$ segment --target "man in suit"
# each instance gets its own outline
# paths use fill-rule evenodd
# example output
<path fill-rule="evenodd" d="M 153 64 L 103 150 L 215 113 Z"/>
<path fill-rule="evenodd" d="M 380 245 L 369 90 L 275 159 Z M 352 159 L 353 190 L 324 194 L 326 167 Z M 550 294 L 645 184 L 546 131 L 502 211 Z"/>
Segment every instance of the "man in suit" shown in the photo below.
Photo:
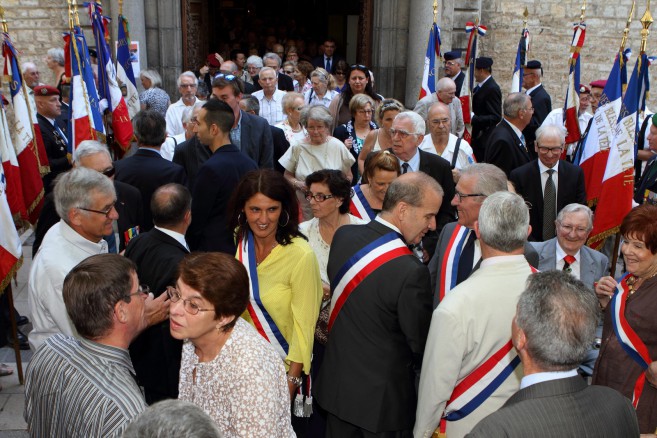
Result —
<path fill-rule="evenodd" d="M 195 251 L 219 251 L 234 255 L 236 250 L 233 230 L 228 228 L 228 201 L 243 175 L 258 168 L 257 164 L 231 143 L 230 132 L 234 122 L 233 109 L 226 102 L 216 99 L 210 99 L 198 113 L 195 132 L 201 143 L 209 146 L 212 156 L 200 167 L 193 193 L 192 213 L 193 221 L 187 232 L 187 240 L 191 249 Z"/>
<path fill-rule="evenodd" d="M 160 153 L 160 148 L 166 137 L 166 121 L 159 112 L 152 110 L 143 110 L 138 113 L 132 121 L 134 126 L 139 148 L 134 155 L 117 161 L 114 164 L 116 171 L 116 180 L 129 184 L 140 190 L 142 196 L 143 218 L 140 228 L 141 231 L 148 231 L 153 227 L 150 203 L 153 192 L 162 185 L 173 182 L 181 184 L 186 184 L 186 175 L 182 167 L 163 158 Z"/>
<path fill-rule="evenodd" d="M 536 137 L 535 135 L 536 131 L 548 115 L 552 110 L 551 99 L 541 82 L 543 71 L 540 61 L 534 60 L 530 60 L 524 70 L 522 87 L 526 89 L 526 94 L 530 96 L 534 110 L 531 120 L 527 127 L 522 131 L 526 139 L 526 144 L 531 157 L 535 158 L 534 144 Z"/>
<path fill-rule="evenodd" d="M 639 429 L 635 411 L 630 401 L 611 388 L 594 385 L 590 386 L 577 374 L 576 367 L 582 361 L 593 338 L 599 312 L 597 298 L 579 281 L 564 272 L 540 272 L 531 276 L 526 289 L 520 297 L 512 328 L 512 340 L 524 367 L 524 374 L 519 391 L 510 398 L 501 409 L 482 420 L 468 437 L 590 436 L 639 437 Z"/>
<path fill-rule="evenodd" d="M 37 117 L 39 128 L 41 132 L 50 168 L 50 172 L 42 177 L 46 195 L 52 191 L 52 183 L 58 175 L 70 169 L 71 165 L 67 156 L 68 148 L 68 141 L 65 133 L 66 127 L 58 125 L 57 120 L 61 115 L 61 103 L 59 99 L 60 94 L 57 88 L 47 85 L 39 85 L 34 88 L 34 96 L 37 112 Z"/>
<path fill-rule="evenodd" d="M 565 129 L 559 125 L 543 125 L 536 132 L 536 143 L 535 147 L 538 154 L 538 158 L 511 171 L 510 179 L 513 183 L 517 192 L 528 202 L 531 207 L 530 212 L 532 231 L 530 238 L 534 241 L 543 241 L 551 239 L 555 236 L 555 221 L 557 213 L 566 205 L 573 203 L 586 204 L 586 198 L 583 169 L 560 158 L 565 146 Z"/>
<path fill-rule="evenodd" d="M 270 67 L 276 72 L 277 78 L 277 88 L 282 91 L 294 91 L 294 86 L 292 78 L 284 74 L 280 74 L 280 70 L 282 63 L 281 58 L 276 53 L 270 52 L 264 55 L 262 59 L 264 67 Z M 253 78 L 254 91 L 262 90 L 262 84 L 259 83 L 259 75 L 255 75 Z"/>
<path fill-rule="evenodd" d="M 559 213 L 556 220 L 557 237 L 543 242 L 532 242 L 531 244 L 536 250 L 539 256 L 539 264 L 538 268 L 540 271 L 561 270 L 568 272 L 574 277 L 580 280 L 593 292 L 594 288 L 594 283 L 607 274 L 609 269 L 609 261 L 607 256 L 600 252 L 588 248 L 585 244 L 593 226 L 593 216 L 591 210 L 585 205 L 574 203 L 565 206 Z M 602 320 L 597 329 L 596 337 L 598 341 L 597 346 L 591 348 L 579 368 L 580 373 L 586 376 L 591 376 L 599 351 L 599 341 L 602 336 Z"/>
<path fill-rule="evenodd" d="M 419 393 L 414 430 L 414 437 L 431 437 L 445 415 L 447 421 L 440 429 L 444 428 L 448 437 L 459 437 L 470 431 L 478 421 L 500 408 L 519 387 L 522 372 L 511 346 L 511 324 L 518 299 L 532 270 L 523 255 L 524 247 L 529 231 L 529 211 L 521 197 L 507 191 L 500 191 L 488 196 L 481 207 L 478 219 L 474 224 L 483 260 L 479 269 L 445 296 L 433 313 L 425 353 L 419 387 Z M 495 384 L 486 387 L 487 392 L 477 385 L 490 378 Z M 472 408 L 461 412 L 460 407 L 466 405 Z M 495 364 L 491 369 L 486 368 L 486 364 Z M 465 378 L 472 375 L 477 377 L 471 380 Z"/>
<path fill-rule="evenodd" d="M 186 140 L 175 146 L 172 162 L 178 164 L 184 168 L 187 178 L 187 186 L 191 191 L 194 187 L 198 171 L 203 164 L 213 154 L 207 146 L 200 143 L 194 131 L 197 120 L 198 114 L 204 103 L 198 103 L 194 105 L 189 121 L 184 124 L 186 132 Z"/>
<path fill-rule="evenodd" d="M 533 110 L 530 97 L 523 93 L 510 93 L 504 103 L 504 119 L 492 130 L 486 146 L 484 162 L 496 165 L 504 171 L 508 177 L 513 169 L 517 168 L 529 162 L 530 160 L 522 131 L 530 121 Z"/>
<path fill-rule="evenodd" d="M 461 67 L 463 63 L 461 57 L 461 52 L 457 50 L 452 51 L 444 53 L 445 66 L 444 68 L 445 72 L 445 76 L 448 77 L 454 81 L 456 86 L 456 97 L 460 97 L 462 86 L 464 81 L 465 75 L 461 72 Z"/>
<path fill-rule="evenodd" d="M 427 269 L 406 249 L 406 245 L 419 243 L 423 235 L 435 227 L 435 216 L 442 201 L 442 190 L 435 180 L 421 173 L 410 173 L 401 176 L 392 182 L 385 196 L 382 212 L 376 219 L 365 225 L 349 225 L 339 228 L 334 237 L 328 263 L 328 275 L 333 281 L 348 261 L 357 257 L 364 248 L 375 245 L 385 236 L 393 236 L 403 254 L 386 262 L 360 280 L 335 316 L 321 369 L 315 384 L 316 397 L 320 406 L 328 412 L 326 437 L 364 436 L 409 437 L 413 423 L 416 394 L 416 375 L 421 364 L 431 310 L 430 284 Z M 331 307 L 335 312 L 335 301 Z M 333 301 L 338 298 L 334 292 Z"/>
<path fill-rule="evenodd" d="M 178 263 L 189 251 L 184 236 L 191 222 L 191 194 L 186 187 L 173 183 L 162 186 L 154 192 L 151 202 L 151 209 L 155 227 L 149 231 L 141 234 L 131 241 L 126 250 L 125 256 L 137 264 L 137 273 L 141 283 L 147 285 L 156 297 L 166 293 L 166 288 L 175 284 L 175 276 Z M 169 327 L 169 320 L 150 327 L 140 334 L 130 346 L 130 354 L 139 384 L 144 387 L 146 401 L 149 405 L 165 398 L 177 398 L 182 342 L 171 338 Z"/>
<path fill-rule="evenodd" d="M 652 154 L 652 158 L 648 160 L 640 180 L 636 184 L 634 199 L 638 204 L 642 204 L 648 202 L 653 204 L 657 203 L 657 113 L 651 117 L 651 121 L 649 125 L 649 132 L 647 139 L 650 153 Z"/>
<path fill-rule="evenodd" d="M 236 78 L 231 80 L 225 77 L 219 77 L 213 81 L 212 96 L 227 103 L 234 112 L 234 124 L 230 131 L 230 142 L 250 158 L 257 163 L 260 168 L 273 168 L 273 152 L 271 131 L 266 120 L 258 116 L 248 114 L 241 110 L 239 104 L 243 94 L 243 84 L 241 80 Z"/>
<path fill-rule="evenodd" d="M 143 211 L 141 195 L 137 189 L 129 184 L 123 183 L 114 179 L 115 170 L 108 150 L 106 146 L 94 140 L 87 140 L 80 143 L 73 154 L 73 167 L 86 167 L 101 173 L 112 180 L 116 193 L 117 201 L 114 206 L 118 214 L 115 224 L 119 239 L 118 249 L 114 231 L 103 238 L 108 243 L 108 252 L 115 253 L 123 251 L 130 239 L 139 233 L 139 225 L 142 221 Z M 54 197 L 50 193 L 46 198 L 35 231 L 35 240 L 33 244 L 33 257 L 35 256 L 47 231 L 61 219 L 55 208 Z"/>
<path fill-rule="evenodd" d="M 335 39 L 328 37 L 324 42 L 322 46 L 323 54 L 316 57 L 312 59 L 312 64 L 315 68 L 320 67 L 326 69 L 329 73 L 334 74 L 336 65 L 339 61 L 345 59 L 336 54 L 335 56 L 336 44 Z"/>
<path fill-rule="evenodd" d="M 403 174 L 409 172 L 423 172 L 434 178 L 440 185 L 444 192 L 444 200 L 450 200 L 454 195 L 454 183 L 449 162 L 441 157 L 418 149 L 424 138 L 425 126 L 424 120 L 415 112 L 402 112 L 396 116 L 391 129 L 393 144 L 391 151 L 398 158 Z M 430 260 L 434 252 L 438 236 L 444 225 L 454 220 L 454 210 L 448 201 L 442 203 L 436 217 L 436 228 L 427 233 L 422 240 L 422 245 L 417 249 L 422 251 L 424 264 Z"/>
<path fill-rule="evenodd" d="M 493 59 L 486 57 L 481 57 L 476 59 L 474 73 L 476 84 L 473 90 L 472 101 L 472 116 L 471 120 L 472 130 L 472 139 L 471 144 L 476 158 L 478 162 L 483 162 L 489 135 L 493 129 L 502 119 L 502 98 L 501 89 L 492 76 L 492 71 Z"/>
<path fill-rule="evenodd" d="M 463 120 L 463 116 L 461 102 L 456 96 L 456 85 L 452 79 L 445 77 L 439 80 L 437 84 L 437 89 L 436 93 L 420 99 L 413 110 L 421 116 L 427 122 L 429 110 L 434 103 L 441 102 L 448 106 L 450 115 L 451 124 L 451 128 L 450 132 L 457 137 L 462 137 L 464 132 L 465 126 Z M 427 125 L 426 135 L 429 131 Z"/>

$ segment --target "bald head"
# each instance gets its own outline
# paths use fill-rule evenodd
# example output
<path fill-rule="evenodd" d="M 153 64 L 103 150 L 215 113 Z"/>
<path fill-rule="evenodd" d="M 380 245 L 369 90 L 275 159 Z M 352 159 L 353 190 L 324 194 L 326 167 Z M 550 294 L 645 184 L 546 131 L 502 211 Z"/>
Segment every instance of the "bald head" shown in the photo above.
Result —
<path fill-rule="evenodd" d="M 437 96 L 440 101 L 446 104 L 450 104 L 456 95 L 456 84 L 452 79 L 447 77 L 443 77 L 438 81 L 437 86 Z"/>
<path fill-rule="evenodd" d="M 224 61 L 220 66 L 220 71 L 224 73 L 234 74 L 238 72 L 238 68 L 235 62 L 231 61 Z"/>
<path fill-rule="evenodd" d="M 441 102 L 436 102 L 430 107 L 427 118 L 427 121 L 432 138 L 444 136 L 448 136 L 451 130 L 451 119 L 449 107 L 445 104 Z"/>

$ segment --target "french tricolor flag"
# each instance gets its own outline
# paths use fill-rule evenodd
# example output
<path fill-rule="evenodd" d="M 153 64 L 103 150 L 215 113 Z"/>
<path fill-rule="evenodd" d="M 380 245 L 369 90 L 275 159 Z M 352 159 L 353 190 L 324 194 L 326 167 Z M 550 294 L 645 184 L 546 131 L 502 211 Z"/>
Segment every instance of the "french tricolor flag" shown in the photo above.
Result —
<path fill-rule="evenodd" d="M 441 44 L 440 35 L 440 29 L 435 22 L 434 22 L 430 31 L 425 58 L 421 90 L 420 89 L 419 99 L 420 99 L 435 92 L 436 78 L 436 60 L 441 58 L 440 49 Z"/>

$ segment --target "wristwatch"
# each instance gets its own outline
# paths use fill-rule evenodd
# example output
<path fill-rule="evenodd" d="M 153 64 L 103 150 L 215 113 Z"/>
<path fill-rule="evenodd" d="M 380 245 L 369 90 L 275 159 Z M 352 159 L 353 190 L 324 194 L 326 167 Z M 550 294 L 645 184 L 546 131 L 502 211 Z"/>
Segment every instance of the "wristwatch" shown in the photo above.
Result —
<path fill-rule="evenodd" d="M 303 381 L 301 377 L 297 377 L 289 375 L 287 375 L 287 381 L 291 383 L 297 387 L 299 387 L 301 386 Z"/>

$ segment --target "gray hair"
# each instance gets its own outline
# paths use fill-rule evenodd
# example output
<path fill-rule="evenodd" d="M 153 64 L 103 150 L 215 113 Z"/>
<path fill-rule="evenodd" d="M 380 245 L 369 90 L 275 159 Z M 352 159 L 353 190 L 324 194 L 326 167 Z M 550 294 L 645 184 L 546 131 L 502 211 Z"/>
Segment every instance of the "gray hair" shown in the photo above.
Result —
<path fill-rule="evenodd" d="M 140 78 L 143 77 L 149 80 L 150 80 L 152 87 L 161 87 L 162 83 L 162 80 L 160 75 L 156 70 L 152 69 L 148 69 L 140 72 Z"/>
<path fill-rule="evenodd" d="M 164 400 L 150 406 L 136 417 L 127 427 L 121 437 L 126 438 L 156 437 L 161 438 L 222 438 L 222 435 L 212 419 L 199 407 L 191 403 L 179 400 Z"/>
<path fill-rule="evenodd" d="M 105 195 L 116 197 L 115 189 L 112 181 L 102 174 L 94 170 L 82 167 L 77 167 L 57 177 L 54 189 L 54 198 L 56 210 L 60 218 L 70 225 L 68 215 L 69 211 L 74 208 L 91 208 L 94 196 L 99 193 Z"/>
<path fill-rule="evenodd" d="M 426 124 L 423 118 L 418 114 L 412 111 L 403 111 L 398 114 L 395 118 L 395 120 L 399 120 L 408 119 L 412 122 L 415 132 L 412 134 L 420 135 L 424 135 L 426 131 Z"/>
<path fill-rule="evenodd" d="M 530 99 L 530 96 L 524 93 L 510 93 L 504 101 L 503 106 L 503 110 L 504 116 L 509 118 L 516 119 L 519 115 L 519 111 L 523 109 L 526 104 Z"/>
<path fill-rule="evenodd" d="M 303 101 L 303 96 L 301 93 L 293 92 L 288 92 L 283 96 L 281 104 L 283 111 L 284 112 L 285 112 L 290 108 L 292 107 L 295 100 L 298 99 L 302 99 Z"/>
<path fill-rule="evenodd" d="M 541 141 L 544 137 L 554 138 L 558 139 L 561 145 L 565 145 L 565 140 L 567 132 L 563 126 L 555 124 L 548 124 L 544 125 L 541 125 L 536 131 L 535 135 L 536 143 L 540 145 Z"/>
<path fill-rule="evenodd" d="M 566 272 L 553 270 L 534 274 L 529 277 L 526 289 L 519 298 L 516 316 L 516 325 L 525 333 L 527 353 L 536 364 L 544 371 L 563 371 L 575 368 L 584 360 L 594 340 L 599 313 L 598 302 L 595 296 L 582 282 Z"/>
<path fill-rule="evenodd" d="M 529 210 L 522 197 L 516 194 L 506 191 L 492 193 L 483 203 L 478 218 L 478 223 L 481 240 L 494 249 L 503 252 L 508 253 L 522 248 L 527 240 L 529 221 Z"/>
<path fill-rule="evenodd" d="M 82 158 L 100 153 L 104 153 L 112 160 L 107 146 L 95 140 L 85 140 L 80 143 L 75 150 L 73 154 L 73 160 L 74 164 L 79 165 Z"/>
<path fill-rule="evenodd" d="M 392 212 L 397 205 L 401 202 L 417 207 L 421 206 L 425 196 L 429 191 L 433 191 L 439 196 L 444 196 L 444 191 L 438 182 L 433 178 L 422 171 L 405 174 L 403 178 L 396 178 L 389 187 L 384 197 L 382 211 L 387 212 Z"/>
<path fill-rule="evenodd" d="M 482 194 L 489 196 L 496 192 L 508 190 L 507 182 L 508 180 L 506 174 L 497 166 L 487 163 L 474 163 L 467 166 L 461 170 L 461 178 L 471 176 L 476 178 L 476 182 L 473 188 L 473 192 Z"/>
<path fill-rule="evenodd" d="M 64 50 L 61 48 L 52 48 L 47 51 L 47 55 L 54 61 L 58 63 L 61 67 L 65 65 L 65 59 Z"/>
<path fill-rule="evenodd" d="M 193 78 L 195 86 L 198 82 L 198 80 L 195 74 L 191 71 L 186 71 L 182 73 L 181 73 L 178 78 L 176 83 L 178 88 L 179 87 L 180 87 L 182 82 L 182 78 L 185 77 Z"/>
<path fill-rule="evenodd" d="M 271 52 L 267 52 L 263 57 L 263 63 L 264 65 L 264 61 L 268 59 L 272 59 L 276 61 L 277 63 L 277 68 L 280 68 L 282 63 L 282 61 L 279 55 L 275 53 Z"/>
<path fill-rule="evenodd" d="M 329 111 L 325 106 L 321 105 L 314 105 L 316 106 L 307 107 L 302 111 L 300 119 L 300 123 L 306 128 L 310 120 L 319 121 L 321 122 L 328 128 L 332 125 L 333 119 Z"/>
<path fill-rule="evenodd" d="M 256 67 L 257 68 L 261 68 L 264 66 L 263 61 L 263 59 L 256 55 L 252 55 L 247 58 L 246 63 L 247 67 L 250 64 Z"/>
<path fill-rule="evenodd" d="M 276 70 L 270 67 L 264 67 L 260 69 L 259 73 L 259 77 L 262 77 L 262 74 L 270 71 L 274 73 L 274 79 L 278 80 L 278 74 Z"/>
<path fill-rule="evenodd" d="M 581 204 L 575 203 L 571 203 L 562 208 L 559 212 L 556 218 L 556 222 L 562 223 L 566 214 L 579 213 L 586 213 L 588 223 L 587 227 L 590 232 L 593 226 L 592 222 L 593 220 L 593 215 L 592 211 L 588 206 Z"/>
<path fill-rule="evenodd" d="M 253 96 L 250 94 L 244 94 L 246 95 L 242 95 L 241 101 L 245 101 L 246 111 L 247 112 L 252 112 L 257 115 L 260 111 L 260 104 L 257 98 Z"/>
<path fill-rule="evenodd" d="M 21 68 L 21 72 L 24 73 L 29 69 L 39 70 L 34 62 L 27 61 L 27 62 L 22 63 Z"/>
<path fill-rule="evenodd" d="M 199 101 L 197 100 L 194 105 L 185 107 L 182 113 L 181 119 L 183 124 L 189 123 L 193 116 L 194 111 L 197 109 L 202 108 L 205 103 L 204 101 Z"/>
<path fill-rule="evenodd" d="M 440 91 L 445 88 L 451 85 L 455 87 L 456 89 L 456 86 L 455 81 L 448 77 L 443 77 L 437 82 L 436 87 L 436 91 Z"/>

